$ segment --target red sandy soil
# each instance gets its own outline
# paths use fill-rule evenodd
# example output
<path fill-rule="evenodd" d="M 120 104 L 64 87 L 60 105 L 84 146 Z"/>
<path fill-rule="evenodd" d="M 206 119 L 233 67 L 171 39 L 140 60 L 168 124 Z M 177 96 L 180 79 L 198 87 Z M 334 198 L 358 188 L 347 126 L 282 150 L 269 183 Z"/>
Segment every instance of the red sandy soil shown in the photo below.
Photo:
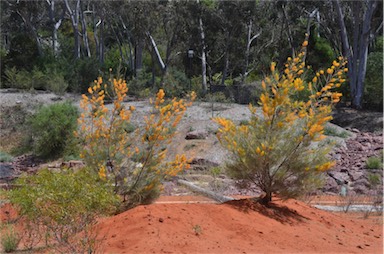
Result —
<path fill-rule="evenodd" d="M 314 208 L 300 201 L 290 200 L 283 202 L 279 200 L 273 202 L 269 208 L 245 199 L 224 204 L 195 203 L 183 204 L 175 202 L 170 204 L 160 203 L 138 207 L 113 217 L 104 219 L 99 224 L 100 235 L 105 236 L 103 244 L 103 252 L 108 253 L 321 253 L 383 253 L 383 239 L 382 220 L 362 219 L 353 218 L 342 213 L 335 214 Z"/>
<path fill-rule="evenodd" d="M 320 210 L 312 207 L 303 202 L 295 200 L 282 201 L 276 198 L 268 208 L 246 199 L 220 204 L 212 203 L 209 199 L 198 197 L 162 197 L 154 204 L 140 206 L 115 216 L 101 219 L 97 226 L 99 236 L 104 238 L 99 250 L 103 253 L 256 253 L 383 253 L 383 224 L 382 217 L 372 216 L 367 219 L 363 219 L 349 213 L 333 213 Z M 1 221 L 9 220 L 10 206 L 3 206 L 1 210 Z"/>

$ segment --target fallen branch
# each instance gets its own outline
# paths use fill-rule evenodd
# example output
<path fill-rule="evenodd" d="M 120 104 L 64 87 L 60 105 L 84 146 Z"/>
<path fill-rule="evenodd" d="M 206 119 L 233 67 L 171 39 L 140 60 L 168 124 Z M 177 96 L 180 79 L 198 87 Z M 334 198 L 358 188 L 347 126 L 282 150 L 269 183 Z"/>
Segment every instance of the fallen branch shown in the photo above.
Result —
<path fill-rule="evenodd" d="M 193 183 L 183 180 L 179 179 L 178 181 L 177 179 L 177 183 L 185 186 L 203 195 L 221 203 L 223 203 L 229 201 L 235 200 L 234 198 L 220 195 L 211 191 L 207 190 L 193 184 Z"/>

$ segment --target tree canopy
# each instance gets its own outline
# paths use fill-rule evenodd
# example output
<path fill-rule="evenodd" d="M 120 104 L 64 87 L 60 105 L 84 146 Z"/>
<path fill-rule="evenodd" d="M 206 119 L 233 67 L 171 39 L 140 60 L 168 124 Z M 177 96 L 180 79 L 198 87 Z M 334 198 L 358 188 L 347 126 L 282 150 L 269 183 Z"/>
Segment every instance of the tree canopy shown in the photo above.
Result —
<path fill-rule="evenodd" d="M 298 49 L 305 36 L 305 32 L 309 34 L 309 42 L 307 63 L 316 71 L 328 66 L 335 57 L 341 54 L 348 59 L 348 84 L 343 89 L 351 105 L 361 109 L 366 98 L 365 93 L 366 73 L 373 64 L 367 64 L 368 55 L 375 50 L 375 45 L 378 37 L 383 32 L 383 1 L 366 0 L 362 1 L 297 1 L 265 0 L 235 1 L 213 0 L 178 1 L 163 0 L 145 1 L 122 0 L 118 1 L 74 0 L 21 1 L 9 0 L 1 2 L 1 71 L 2 87 L 11 86 L 12 73 L 40 71 L 48 76 L 60 75 L 68 84 L 66 90 L 79 92 L 84 90 L 98 74 L 108 75 L 111 71 L 132 81 L 132 92 L 147 89 L 157 88 L 174 80 L 181 82 L 193 77 L 200 77 L 194 87 L 201 90 L 201 94 L 205 94 L 210 86 L 241 84 L 259 81 L 266 75 L 270 61 L 277 61 L 277 68 L 283 69 L 284 60 Z M 184 90 L 190 89 L 189 84 L 181 84 Z"/>

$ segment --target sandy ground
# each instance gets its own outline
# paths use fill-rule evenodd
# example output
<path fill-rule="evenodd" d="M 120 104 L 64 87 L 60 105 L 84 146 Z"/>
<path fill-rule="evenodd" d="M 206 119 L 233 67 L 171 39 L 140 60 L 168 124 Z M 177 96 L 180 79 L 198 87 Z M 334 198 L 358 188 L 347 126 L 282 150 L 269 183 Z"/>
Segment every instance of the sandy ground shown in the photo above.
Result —
<path fill-rule="evenodd" d="M 347 213 L 333 213 L 320 210 L 300 201 L 294 200 L 282 201 L 276 198 L 268 208 L 255 203 L 248 199 L 237 200 L 222 204 L 217 204 L 206 198 L 186 196 L 182 197 L 162 197 L 154 204 L 140 206 L 115 216 L 101 219 L 97 225 L 97 230 L 101 244 L 98 250 L 102 253 L 247 253 L 383 253 L 383 239 L 382 216 L 373 216 L 363 219 L 361 214 Z M 0 211 L 2 223 L 9 218 L 10 207 L 5 204 Z M 34 253 L 52 253 L 45 249 Z"/>
<path fill-rule="evenodd" d="M 376 220 L 352 218 L 344 215 L 325 212 L 309 206 L 302 202 L 294 200 L 283 202 L 276 200 L 269 209 L 248 200 L 242 200 L 221 204 L 197 203 L 181 204 L 173 203 L 169 204 L 161 203 L 145 206 L 140 206 L 116 216 L 102 220 L 98 226 L 101 235 L 106 236 L 101 249 L 106 253 L 382 253 L 383 247 L 382 243 L 383 237 L 382 224 Z"/>

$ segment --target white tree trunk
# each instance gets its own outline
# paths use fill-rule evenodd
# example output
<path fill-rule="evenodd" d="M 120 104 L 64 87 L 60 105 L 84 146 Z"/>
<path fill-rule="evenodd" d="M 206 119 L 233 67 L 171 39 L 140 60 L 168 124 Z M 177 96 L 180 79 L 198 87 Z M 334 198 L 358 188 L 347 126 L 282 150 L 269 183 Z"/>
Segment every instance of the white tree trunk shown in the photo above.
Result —
<path fill-rule="evenodd" d="M 206 55 L 205 35 L 202 19 L 201 16 L 199 19 L 199 24 L 200 34 L 202 45 L 201 57 L 202 71 L 202 88 L 204 93 L 206 93 L 208 88 L 207 87 L 207 79 L 206 74 L 207 70 Z"/>
<path fill-rule="evenodd" d="M 353 2 L 352 10 L 353 14 L 353 46 L 350 47 L 348 36 L 344 19 L 344 15 L 339 0 L 335 1 L 335 3 L 341 34 L 341 38 L 343 49 L 343 54 L 348 60 L 348 76 L 349 80 L 352 106 L 358 109 L 362 109 L 362 100 L 364 88 L 364 81 L 366 74 L 366 68 L 371 29 L 371 23 L 373 15 L 377 7 L 377 2 L 373 0 L 367 0 L 364 2 Z M 367 8 L 363 8 L 365 4 Z M 361 15 L 363 12 L 363 19 Z"/>
<path fill-rule="evenodd" d="M 356 84 L 356 93 L 354 97 L 352 102 L 353 106 L 359 109 L 362 108 L 362 99 L 364 91 L 364 82 L 366 74 L 366 70 L 368 54 L 368 50 L 370 38 L 371 26 L 371 21 L 375 10 L 377 6 L 377 1 L 369 1 L 367 9 L 364 16 L 360 38 L 359 47 L 358 66 Z"/>
<path fill-rule="evenodd" d="M 154 51 L 156 57 L 162 71 L 164 72 L 166 70 L 166 66 L 163 61 L 158 49 L 155 41 L 149 32 L 147 32 L 147 35 L 149 38 Z"/>
<path fill-rule="evenodd" d="M 81 22 L 82 30 L 82 34 L 84 46 L 85 48 L 86 55 L 89 59 L 91 56 L 91 54 L 89 44 L 88 36 L 87 31 L 87 27 L 85 18 L 84 13 L 82 9 L 80 9 Z"/>
<path fill-rule="evenodd" d="M 93 31 L 96 49 L 96 55 L 99 55 L 99 39 L 97 34 L 98 26 L 100 25 L 101 21 L 102 20 L 98 19 L 96 19 L 95 12 L 96 14 L 94 3 L 92 6 L 93 25 Z M 95 21 L 97 20 L 97 22 Z"/>
<path fill-rule="evenodd" d="M 72 9 L 68 1 L 69 0 L 65 0 L 66 7 L 71 19 L 73 31 L 74 33 L 74 55 L 76 59 L 79 59 L 81 55 L 79 35 L 78 25 L 79 17 L 80 1 L 82 0 L 77 0 L 75 6 L 73 10 Z"/>
<path fill-rule="evenodd" d="M 253 24 L 252 20 L 249 21 L 247 37 L 247 42 L 245 56 L 245 61 L 242 78 L 242 83 L 244 83 L 245 79 L 248 74 L 247 70 L 248 68 L 249 62 L 250 48 L 253 41 L 260 36 L 262 31 L 260 30 L 257 34 L 252 37 L 252 28 Z"/>
<path fill-rule="evenodd" d="M 49 6 L 49 17 L 52 24 L 52 49 L 54 56 L 57 56 L 59 50 L 58 39 L 58 30 L 60 27 L 65 14 L 65 13 L 64 9 L 63 12 L 61 16 L 58 20 L 56 20 L 55 15 L 55 0 L 50 0 L 52 1 L 46 0 Z"/>

